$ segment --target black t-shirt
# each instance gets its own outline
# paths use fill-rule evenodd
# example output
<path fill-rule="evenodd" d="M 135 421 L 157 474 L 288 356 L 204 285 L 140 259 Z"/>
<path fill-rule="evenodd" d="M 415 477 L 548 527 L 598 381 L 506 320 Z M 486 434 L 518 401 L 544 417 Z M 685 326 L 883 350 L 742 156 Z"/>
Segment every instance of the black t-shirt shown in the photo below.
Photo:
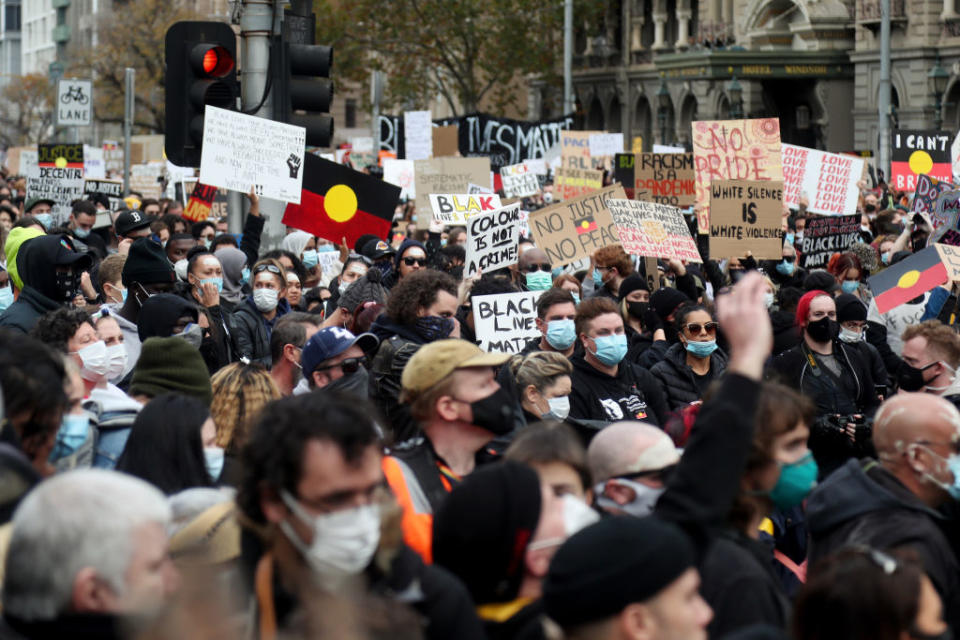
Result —
<path fill-rule="evenodd" d="M 705 374 L 701 375 L 691 370 L 700 396 L 702 397 L 706 392 L 714 377 L 714 372 L 712 367 Z"/>

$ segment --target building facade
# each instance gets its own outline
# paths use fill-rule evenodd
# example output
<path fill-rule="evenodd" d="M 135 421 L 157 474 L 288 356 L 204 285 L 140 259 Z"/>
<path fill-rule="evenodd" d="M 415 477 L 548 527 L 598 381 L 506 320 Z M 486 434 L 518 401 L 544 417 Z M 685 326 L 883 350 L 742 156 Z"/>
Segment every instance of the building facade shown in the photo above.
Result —
<path fill-rule="evenodd" d="M 0 88 L 6 86 L 12 77 L 21 74 L 21 27 L 22 9 L 20 0 L 0 0 Z"/>

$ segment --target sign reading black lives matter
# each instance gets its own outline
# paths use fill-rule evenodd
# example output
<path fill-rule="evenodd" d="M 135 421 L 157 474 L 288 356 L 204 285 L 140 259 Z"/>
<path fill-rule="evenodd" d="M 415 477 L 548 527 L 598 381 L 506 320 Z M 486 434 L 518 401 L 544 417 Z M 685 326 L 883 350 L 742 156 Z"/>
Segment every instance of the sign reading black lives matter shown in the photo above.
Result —
<path fill-rule="evenodd" d="M 476 335 L 480 348 L 488 352 L 496 352 L 516 354 L 522 351 L 527 341 L 541 336 L 536 324 L 537 313 L 536 304 L 543 291 L 527 291 L 514 293 L 477 296 L 472 299 Z"/>
<path fill-rule="evenodd" d="M 480 272 L 487 273 L 516 263 L 518 258 L 518 249 L 520 225 L 520 203 L 515 203 L 500 209 L 472 217 L 467 220 L 467 241 L 464 276 L 469 276 Z"/>
<path fill-rule="evenodd" d="M 801 254 L 801 267 L 806 269 L 817 268 L 825 268 L 832 254 L 845 251 L 859 239 L 861 215 L 850 215 L 848 216 L 837 216 L 808 218 L 802 242 L 798 248 Z"/>

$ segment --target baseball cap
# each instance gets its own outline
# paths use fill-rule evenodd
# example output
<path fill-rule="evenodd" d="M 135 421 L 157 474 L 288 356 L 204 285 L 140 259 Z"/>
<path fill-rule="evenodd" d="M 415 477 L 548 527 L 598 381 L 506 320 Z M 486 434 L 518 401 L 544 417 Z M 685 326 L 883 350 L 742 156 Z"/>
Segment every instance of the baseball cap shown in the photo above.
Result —
<path fill-rule="evenodd" d="M 396 252 L 394 248 L 383 240 L 377 239 L 370 239 L 364 246 L 361 253 L 371 259 L 375 260 L 386 256 L 395 254 Z"/>
<path fill-rule="evenodd" d="M 323 328 L 313 335 L 304 346 L 301 356 L 301 364 L 304 374 L 308 376 L 322 363 L 341 354 L 356 343 L 366 354 L 372 352 L 379 344 L 378 338 L 369 332 L 356 336 L 351 332 L 339 326 Z"/>
<path fill-rule="evenodd" d="M 472 343 L 459 339 L 443 339 L 422 346 L 408 362 L 404 368 L 401 380 L 404 393 L 423 391 L 432 387 L 458 369 L 489 366 L 499 366 L 509 359 L 509 354 L 495 353 L 487 353 Z"/>
<path fill-rule="evenodd" d="M 150 218 L 141 212 L 136 210 L 128 210 L 119 213 L 114 222 L 114 228 L 117 235 L 122 237 L 133 231 L 149 226 L 151 222 Z"/>

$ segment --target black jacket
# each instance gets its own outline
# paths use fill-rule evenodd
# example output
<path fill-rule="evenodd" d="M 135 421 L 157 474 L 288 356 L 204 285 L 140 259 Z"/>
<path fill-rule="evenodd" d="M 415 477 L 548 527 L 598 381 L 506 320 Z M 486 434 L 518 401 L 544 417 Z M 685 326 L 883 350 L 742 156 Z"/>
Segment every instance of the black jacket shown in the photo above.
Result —
<path fill-rule="evenodd" d="M 866 341 L 861 341 L 853 343 L 846 343 L 851 347 L 859 352 L 860 356 L 868 365 L 871 372 L 871 376 L 875 385 L 889 387 L 892 383 L 882 357 L 877 349 L 873 345 Z"/>
<path fill-rule="evenodd" d="M 261 241 L 261 235 L 265 224 L 265 220 L 263 216 L 259 216 L 247 215 L 244 224 L 239 250 L 243 251 L 247 258 L 247 265 L 251 267 L 257 262 L 258 258 Z"/>
<path fill-rule="evenodd" d="M 235 355 L 245 357 L 268 368 L 272 365 L 270 346 L 270 339 L 273 327 L 277 320 L 290 310 L 289 303 L 284 299 L 280 299 L 277 308 L 277 314 L 272 321 L 268 322 L 256 307 L 251 296 L 235 309 L 232 315 L 230 331 L 232 338 Z"/>
<path fill-rule="evenodd" d="M 810 563 L 814 562 L 846 545 L 858 544 L 880 549 L 910 548 L 918 554 L 927 573 L 943 600 L 945 619 L 956 634 L 960 629 L 960 564 L 942 530 L 942 515 L 924 504 L 905 486 L 874 459 L 851 460 L 824 480 L 813 492 L 807 501 L 807 518 L 811 539 Z"/>
<path fill-rule="evenodd" d="M 799 331 L 795 324 L 795 314 L 785 311 L 778 310 L 770 313 L 771 321 L 774 333 L 774 342 L 772 355 L 776 356 L 798 345 L 802 339 Z"/>
<path fill-rule="evenodd" d="M 384 314 L 376 319 L 370 330 L 381 340 L 379 348 L 371 363 L 369 379 L 369 395 L 392 430 L 392 442 L 401 442 L 417 435 L 419 429 L 410 413 L 409 405 L 400 403 L 399 399 L 402 388 L 401 379 L 403 370 L 409 360 L 424 343 L 423 338 L 410 327 L 396 324 Z"/>
<path fill-rule="evenodd" d="M 696 382 L 694 374 L 691 368 L 686 362 L 686 351 L 682 343 L 676 343 L 668 349 L 663 360 L 654 365 L 650 372 L 659 382 L 667 399 L 670 410 L 678 410 L 702 398 L 702 394 Z M 718 379 L 726 369 L 727 356 L 718 348 L 710 357 L 710 373 L 712 381 Z"/>
<path fill-rule="evenodd" d="M 600 420 L 611 422 L 622 420 L 641 420 L 656 425 L 664 425 L 669 411 L 666 399 L 656 379 L 645 369 L 625 361 L 620 363 L 616 376 L 610 376 L 597 370 L 580 354 L 571 359 L 573 367 L 570 417 L 577 419 Z"/>
<path fill-rule="evenodd" d="M 0 640 L 54 640 L 58 638 L 72 638 L 78 640 L 120 640 L 127 637 L 129 630 L 117 616 L 98 614 L 64 614 L 52 620 L 38 621 L 24 621 L 8 616 L 0 617 Z"/>
<path fill-rule="evenodd" d="M 0 316 L 0 327 L 19 330 L 25 333 L 29 333 L 35 325 L 40 317 L 46 313 L 60 308 L 62 304 L 47 297 L 28 284 L 21 292 L 17 300 L 6 309 Z"/>

